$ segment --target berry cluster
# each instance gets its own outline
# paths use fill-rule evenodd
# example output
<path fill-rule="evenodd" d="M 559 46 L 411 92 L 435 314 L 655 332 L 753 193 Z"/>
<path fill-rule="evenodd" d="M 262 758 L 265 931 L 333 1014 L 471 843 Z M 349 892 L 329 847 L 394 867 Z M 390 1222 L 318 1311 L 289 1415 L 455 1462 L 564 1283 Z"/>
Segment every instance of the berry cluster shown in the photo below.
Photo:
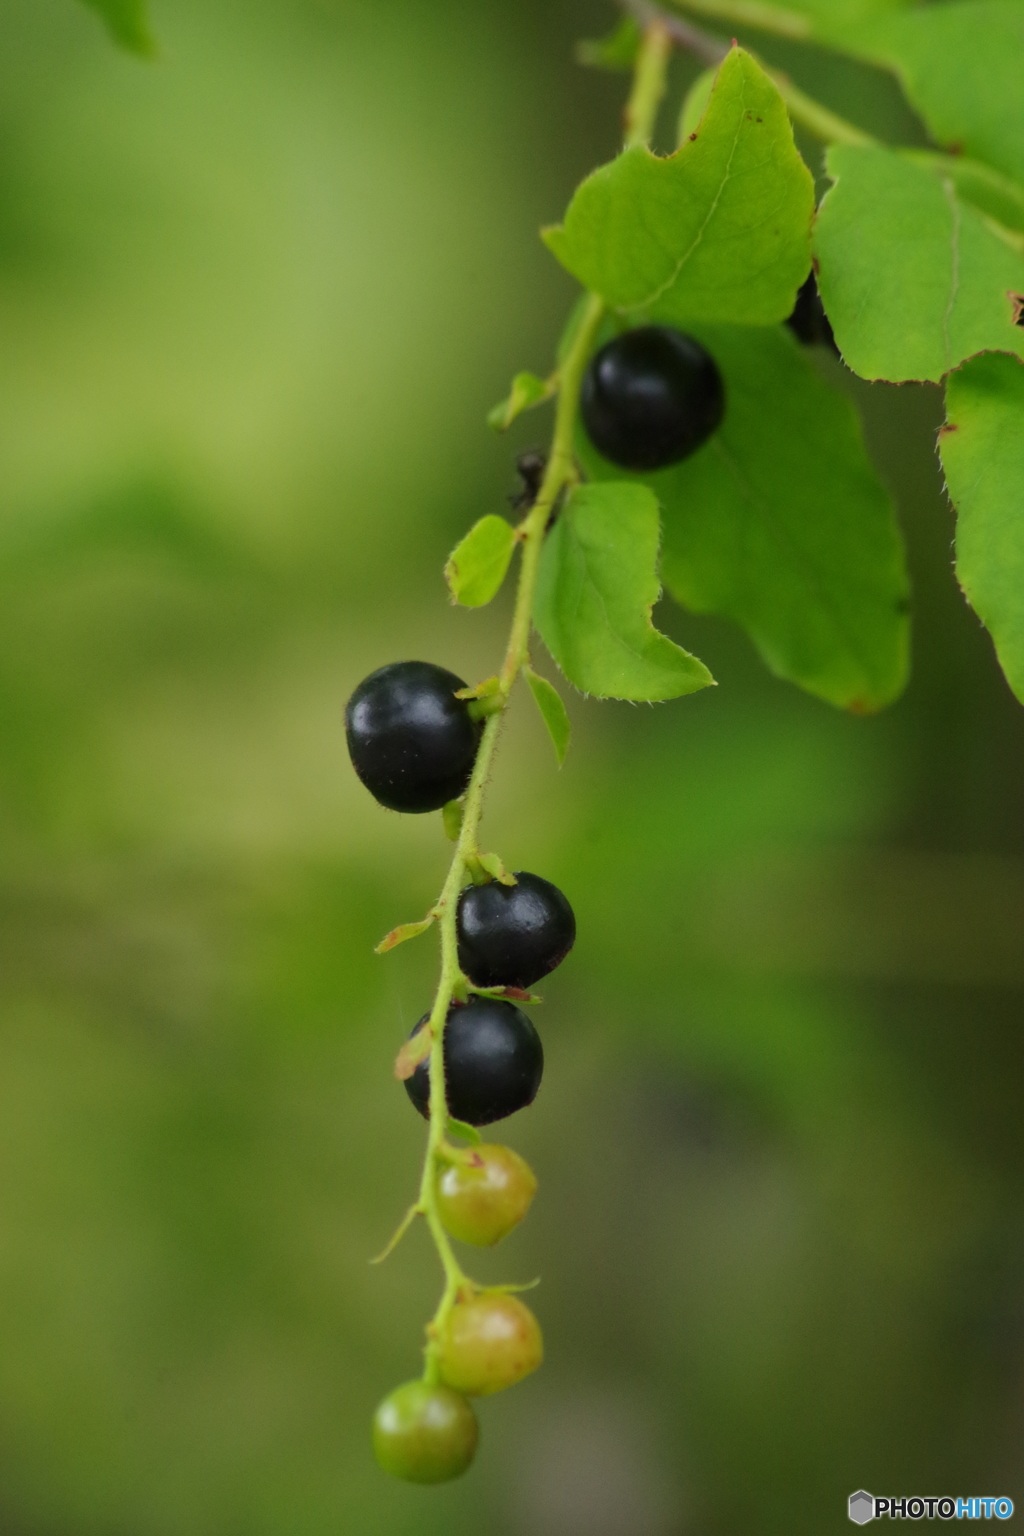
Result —
<path fill-rule="evenodd" d="M 463 863 L 472 881 L 459 890 L 455 915 L 458 975 L 441 1025 L 445 1123 L 433 1141 L 431 1014 L 424 1015 L 402 1054 L 412 1070 L 404 1072 L 405 1088 L 413 1105 L 432 1122 L 425 1193 L 409 1215 L 422 1214 L 445 1234 L 476 1246 L 492 1246 L 523 1220 L 537 1187 L 530 1166 L 509 1147 L 469 1140 L 474 1128 L 498 1122 L 534 1101 L 544 1071 L 542 1042 L 530 1018 L 507 995 L 529 1000 L 526 988 L 554 969 L 573 946 L 576 922 L 569 901 L 553 884 L 528 872 L 506 873 L 495 857 L 471 852 Z M 381 1467 L 411 1482 L 442 1482 L 463 1473 L 474 1456 L 478 1432 L 469 1397 L 495 1393 L 536 1370 L 544 1354 L 538 1321 L 508 1287 L 480 1288 L 464 1278 L 453 1257 L 445 1266 L 450 1285 L 428 1332 L 424 1378 L 406 1383 L 388 1395 L 375 1413 L 374 1448 Z M 346 710 L 346 734 L 354 770 L 379 802 L 389 808 L 420 813 L 445 809 L 446 813 L 470 785 L 484 722 L 476 716 L 470 691 L 458 676 L 430 663 L 402 662 L 378 669 L 355 689 Z M 449 1139 L 450 1132 L 470 1143 L 458 1146 Z"/>

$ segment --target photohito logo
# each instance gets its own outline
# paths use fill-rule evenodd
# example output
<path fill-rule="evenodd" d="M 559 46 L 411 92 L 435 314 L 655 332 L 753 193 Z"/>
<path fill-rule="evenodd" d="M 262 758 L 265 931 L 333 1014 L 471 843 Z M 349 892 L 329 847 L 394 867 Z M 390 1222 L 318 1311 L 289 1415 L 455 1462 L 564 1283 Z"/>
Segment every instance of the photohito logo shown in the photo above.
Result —
<path fill-rule="evenodd" d="M 941 1519 L 1009 1519 L 1015 1511 L 1011 1498 L 990 1496 L 956 1497 L 876 1497 L 861 1489 L 849 1497 L 849 1519 L 860 1526 L 876 1518 Z"/>

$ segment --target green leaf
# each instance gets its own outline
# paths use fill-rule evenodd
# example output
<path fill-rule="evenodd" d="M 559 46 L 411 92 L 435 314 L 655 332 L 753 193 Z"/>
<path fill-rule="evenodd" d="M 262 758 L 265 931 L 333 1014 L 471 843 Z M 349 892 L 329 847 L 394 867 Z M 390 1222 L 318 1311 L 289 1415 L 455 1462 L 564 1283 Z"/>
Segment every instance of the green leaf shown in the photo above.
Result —
<path fill-rule="evenodd" d="M 717 73 L 717 68 L 709 68 L 698 75 L 685 96 L 680 114 L 677 136 L 677 142 L 680 146 L 697 130 L 709 102 Z"/>
<path fill-rule="evenodd" d="M 481 1135 L 476 1127 L 450 1116 L 448 1122 L 448 1135 L 454 1134 L 473 1145 L 479 1145 L 482 1141 Z"/>
<path fill-rule="evenodd" d="M 983 161 L 1024 182 L 1024 3 L 1020 0 L 969 0 L 965 3 L 932 4 L 903 14 L 884 15 L 852 27 L 842 26 L 832 30 L 836 40 L 861 57 L 892 68 L 897 73 L 907 95 L 937 141 Z"/>
<path fill-rule="evenodd" d="M 721 428 L 702 449 L 673 468 L 645 477 L 662 504 L 664 532 L 662 571 L 668 590 L 690 610 L 727 616 L 747 630 L 770 670 L 831 703 L 858 711 L 873 711 L 893 699 L 905 684 L 908 662 L 907 582 L 901 542 L 890 501 L 867 460 L 855 411 L 847 399 L 822 381 L 810 360 L 785 328 L 699 327 L 694 332 L 715 358 L 725 381 L 726 413 Z M 599 458 L 589 444 L 580 449 L 588 472 L 606 477 L 622 473 Z"/>
<path fill-rule="evenodd" d="M 614 71 L 628 71 L 632 69 L 640 46 L 641 28 L 632 16 L 624 16 L 605 38 L 580 40 L 575 51 L 577 62 L 585 66 Z"/>
<path fill-rule="evenodd" d="M 1024 703 L 1024 365 L 1006 355 L 988 354 L 972 360 L 947 379 L 947 422 L 940 434 L 939 448 L 948 491 L 957 511 L 956 572 L 966 596 L 993 637 L 1001 666 L 1016 697 Z"/>
<path fill-rule="evenodd" d="M 472 856 L 471 862 L 476 865 L 477 869 L 487 874 L 491 879 L 510 887 L 516 884 L 516 878 L 506 867 L 498 854 L 491 852 L 483 852 Z"/>
<path fill-rule="evenodd" d="M 509 396 L 497 405 L 488 413 L 487 420 L 489 426 L 496 431 L 505 431 L 519 415 L 528 409 L 551 398 L 557 389 L 557 378 L 553 377 L 546 380 L 530 372 L 521 372 L 514 377 Z"/>
<path fill-rule="evenodd" d="M 1024 254 L 982 214 L 958 198 L 952 180 L 885 148 L 832 146 L 825 162 L 835 184 L 824 197 L 814 231 L 819 290 L 845 362 L 867 379 L 936 381 L 971 355 L 984 350 L 1004 350 L 1024 354 L 1024 329 L 1015 324 L 1016 296 L 1024 292 Z"/>
<path fill-rule="evenodd" d="M 457 843 L 461 833 L 464 816 L 464 806 L 461 800 L 456 799 L 446 803 L 442 809 L 442 822 L 445 835 L 451 841 Z"/>
<path fill-rule="evenodd" d="M 527 665 L 523 669 L 532 694 L 552 741 L 559 768 L 564 764 L 571 738 L 571 726 L 565 706 L 558 692 L 550 682 Z"/>
<path fill-rule="evenodd" d="M 549 651 L 569 681 L 582 691 L 601 697 L 653 701 L 679 697 L 714 683 L 711 675 L 701 662 L 652 627 L 651 610 L 660 595 L 657 567 L 659 532 L 658 504 L 652 492 L 641 484 L 620 482 L 579 487 L 567 502 L 542 548 L 534 606 L 534 621 Z"/>
<path fill-rule="evenodd" d="M 85 4 L 101 15 L 114 39 L 127 49 L 143 56 L 152 56 L 156 50 L 155 42 L 149 27 L 145 0 L 84 0 Z"/>
<path fill-rule="evenodd" d="M 445 567 L 445 576 L 454 601 L 468 607 L 483 606 L 492 600 L 504 581 L 516 542 L 515 531 L 505 519 L 495 514 L 490 514 L 479 520 L 454 550 Z"/>
<path fill-rule="evenodd" d="M 545 240 L 562 265 L 614 308 L 672 322 L 715 320 L 754 324 L 775 323 L 787 317 L 810 266 L 810 223 L 813 211 L 813 181 L 795 148 L 788 115 L 776 87 L 750 55 L 734 47 L 720 67 L 698 135 L 667 158 L 659 158 L 643 145 L 633 146 L 585 180 L 572 199 L 563 226 L 544 231 Z"/>
<path fill-rule="evenodd" d="M 422 920 L 400 925 L 388 933 L 375 947 L 375 953 L 382 955 L 401 944 L 426 932 L 435 920 L 435 915 L 432 913 Z"/>

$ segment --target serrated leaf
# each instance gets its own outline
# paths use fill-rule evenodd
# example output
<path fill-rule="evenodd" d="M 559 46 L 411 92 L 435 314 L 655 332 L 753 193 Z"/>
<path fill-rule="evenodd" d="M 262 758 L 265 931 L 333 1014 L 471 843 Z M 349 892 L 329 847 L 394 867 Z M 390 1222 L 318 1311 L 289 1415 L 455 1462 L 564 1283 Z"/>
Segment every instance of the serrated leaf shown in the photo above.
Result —
<path fill-rule="evenodd" d="M 641 41 L 641 28 L 632 16 L 623 16 L 609 34 L 599 39 L 585 39 L 577 43 L 575 52 L 577 61 L 584 66 L 614 71 L 629 71 L 634 65 Z"/>
<path fill-rule="evenodd" d="M 559 767 L 563 766 L 571 739 L 571 726 L 563 700 L 552 684 L 529 666 L 524 666 L 523 670 L 532 694 L 552 741 Z"/>
<path fill-rule="evenodd" d="M 383 954 L 403 943 L 422 934 L 429 929 L 435 919 L 432 913 L 422 920 L 399 925 L 388 933 L 375 948 L 375 953 Z"/>
<path fill-rule="evenodd" d="M 571 494 L 542 549 L 534 605 L 534 623 L 564 676 L 583 692 L 602 697 L 654 701 L 683 696 L 714 683 L 706 666 L 653 627 L 650 613 L 661 592 L 657 572 L 659 533 L 658 505 L 653 492 L 639 483 L 622 482 L 582 485 Z"/>
<path fill-rule="evenodd" d="M 143 0 L 84 0 L 85 4 L 100 15 L 114 39 L 124 47 L 142 56 L 152 56 L 156 51 L 154 39 L 149 27 L 146 5 Z"/>
<path fill-rule="evenodd" d="M 487 422 L 492 429 L 500 432 L 504 431 L 526 410 L 551 398 L 557 390 L 557 378 L 543 379 L 531 372 L 521 372 L 514 377 L 509 395 L 488 413 Z"/>
<path fill-rule="evenodd" d="M 971 355 L 984 350 L 1008 350 L 1024 355 L 1024 329 L 1015 324 L 1015 295 L 1024 292 L 1024 257 L 984 216 L 958 198 L 952 180 L 885 148 L 832 146 L 825 162 L 835 184 L 824 197 L 814 229 L 819 291 L 845 362 L 866 379 L 937 381 Z"/>
<path fill-rule="evenodd" d="M 947 423 L 940 433 L 939 448 L 948 491 L 957 511 L 956 572 L 965 594 L 993 638 L 1001 666 L 1016 697 L 1024 703 L 1024 365 L 1007 355 L 989 354 L 971 360 L 947 379 Z"/>
<path fill-rule="evenodd" d="M 850 52 L 893 69 L 937 142 L 983 161 L 1024 182 L 1024 2 L 1017 0 L 962 0 L 958 3 L 931 4 L 902 14 L 882 15 L 856 25 L 832 25 L 826 30 Z"/>
<path fill-rule="evenodd" d="M 404 1081 L 411 1077 L 422 1061 L 426 1060 L 430 1053 L 433 1040 L 433 1033 L 428 1023 L 424 1024 L 413 1036 L 404 1042 L 396 1057 L 393 1070 L 395 1078 L 400 1081 Z"/>
<path fill-rule="evenodd" d="M 563 266 L 614 308 L 674 322 L 706 319 L 761 325 L 783 320 L 793 307 L 796 291 L 809 271 L 813 189 L 811 176 L 796 150 L 787 111 L 774 84 L 748 53 L 734 47 L 719 69 L 699 133 L 667 158 L 657 158 L 646 146 L 635 145 L 585 180 L 572 199 L 563 226 L 544 231 L 545 240 Z"/>
<path fill-rule="evenodd" d="M 907 582 L 901 541 L 889 499 L 867 460 L 856 414 L 848 400 L 822 381 L 810 360 L 785 328 L 699 327 L 694 332 L 715 358 L 725 382 L 726 412 L 720 431 L 699 451 L 675 467 L 645 478 L 661 502 L 664 532 L 662 570 L 667 589 L 692 611 L 726 616 L 745 628 L 771 670 L 830 703 L 860 711 L 877 709 L 895 697 L 905 684 L 908 663 Z M 605 477 L 622 474 L 581 443 L 581 454 L 588 472 Z"/>
<path fill-rule="evenodd" d="M 492 600 L 504 581 L 516 543 L 515 531 L 507 520 L 495 514 L 489 514 L 478 521 L 455 549 L 445 567 L 445 576 L 454 601 L 468 607 L 483 606 Z"/>
<path fill-rule="evenodd" d="M 698 75 L 685 96 L 680 114 L 677 136 L 677 141 L 680 146 L 697 130 L 709 102 L 717 73 L 717 68 L 708 68 Z"/>

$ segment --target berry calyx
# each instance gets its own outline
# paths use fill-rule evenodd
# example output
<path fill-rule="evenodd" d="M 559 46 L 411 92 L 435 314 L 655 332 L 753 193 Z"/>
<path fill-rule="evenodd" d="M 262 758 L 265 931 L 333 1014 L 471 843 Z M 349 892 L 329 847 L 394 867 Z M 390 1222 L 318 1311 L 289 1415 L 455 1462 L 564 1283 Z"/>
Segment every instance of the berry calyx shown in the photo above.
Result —
<path fill-rule="evenodd" d="M 473 997 L 465 1004 L 453 1004 L 448 1011 L 443 1040 L 447 1104 L 451 1116 L 477 1127 L 505 1118 L 532 1103 L 539 1088 L 543 1071 L 543 1047 L 531 1020 L 510 1002 L 491 998 Z M 414 1105 L 425 1117 L 429 1115 L 429 1060 L 421 1061 L 404 1085 Z M 425 1015 L 417 1030 L 427 1021 Z"/>
<path fill-rule="evenodd" d="M 473 1460 L 478 1439 L 478 1426 L 473 1410 L 463 1395 L 448 1386 L 413 1380 L 395 1389 L 379 1405 L 373 1420 L 373 1442 L 376 1459 L 384 1471 L 411 1482 L 431 1484 L 450 1480 L 462 1474 Z"/>
<path fill-rule="evenodd" d="M 543 1360 L 543 1343 L 539 1324 L 530 1310 L 513 1295 L 492 1293 L 480 1295 L 456 1304 L 445 1319 L 438 1341 L 438 1362 L 442 1380 L 451 1387 L 470 1396 L 488 1395 L 511 1386 L 536 1369 Z"/>
<path fill-rule="evenodd" d="M 490 1246 L 501 1240 L 525 1217 L 537 1189 L 537 1180 L 528 1164 L 513 1150 L 502 1145 L 484 1143 L 468 1150 L 460 1160 L 445 1167 L 437 1179 L 437 1208 L 443 1225 L 450 1235 L 474 1246 Z"/>
<path fill-rule="evenodd" d="M 607 460 L 633 471 L 652 471 L 677 463 L 698 449 L 721 424 L 725 408 L 724 384 L 713 358 L 697 340 L 670 327 L 646 326 L 624 332 L 603 346 L 592 358 L 585 373 L 580 400 L 583 423 L 593 444 Z"/>
<path fill-rule="evenodd" d="M 472 718 L 467 701 L 454 696 L 467 685 L 453 673 L 431 663 L 412 661 L 391 664 L 375 671 L 360 683 L 346 705 L 345 722 L 348 750 L 358 777 L 380 803 L 391 810 L 420 813 L 437 810 L 464 793 L 471 775 L 483 725 Z"/>
<path fill-rule="evenodd" d="M 566 957 L 576 938 L 576 925 L 573 910 L 566 897 L 553 883 L 528 872 L 516 871 L 514 887 L 497 882 L 468 887 L 461 893 L 457 914 L 458 953 L 461 967 L 473 984 L 480 987 L 514 986 L 525 989 L 554 969 Z"/>

